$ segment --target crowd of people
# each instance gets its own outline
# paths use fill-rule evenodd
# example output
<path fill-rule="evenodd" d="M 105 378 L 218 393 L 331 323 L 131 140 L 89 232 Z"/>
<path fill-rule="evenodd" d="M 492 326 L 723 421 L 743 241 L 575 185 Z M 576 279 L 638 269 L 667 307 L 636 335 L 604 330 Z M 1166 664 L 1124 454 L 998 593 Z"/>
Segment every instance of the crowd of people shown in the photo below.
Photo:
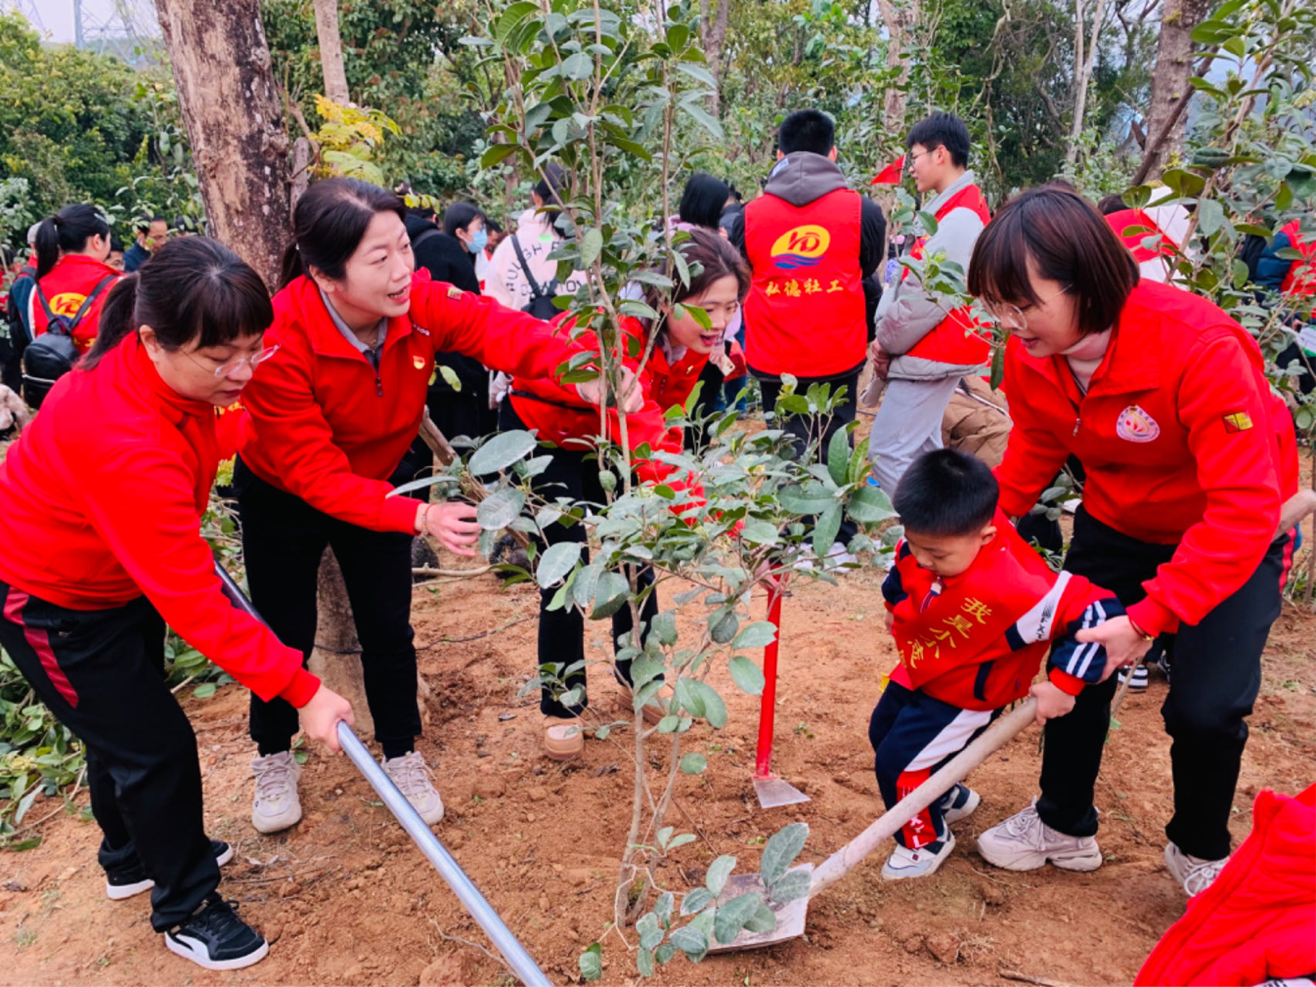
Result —
<path fill-rule="evenodd" d="M 567 173 L 549 163 L 508 232 L 474 203 L 456 201 L 441 214 L 360 180 L 317 181 L 297 202 L 276 293 L 226 246 L 148 214 L 125 252 L 96 208 L 73 203 L 35 226 L 8 291 L 3 384 L 39 410 L 0 462 L 0 642 L 48 708 L 84 742 L 107 895 L 119 900 L 151 889 L 152 925 L 171 950 L 211 970 L 254 964 L 269 947 L 215 891 L 232 848 L 205 835 L 196 736 L 162 677 L 166 624 L 249 689 L 256 831 L 277 833 L 299 822 L 297 731 L 336 750 L 335 726 L 353 710 L 304 667 L 315 644 L 317 571 L 326 546 L 338 558 L 361 645 L 364 686 L 384 769 L 428 824 L 443 819 L 443 801 L 422 751 L 411 613 L 411 541 L 422 534 L 456 555 L 474 555 L 480 529 L 471 505 L 394 494 L 423 469 L 415 436 L 426 409 L 445 436 L 476 441 L 498 429 L 535 430 L 549 463 L 532 481 L 544 496 L 601 504 L 608 478 L 589 457 L 600 428 L 640 449 L 679 451 L 688 438 L 665 417 L 703 382 L 705 407 L 744 407 L 751 379 L 770 413 L 788 376 L 841 394 L 830 416 L 788 415 L 783 423 L 798 456 L 813 455 L 871 406 L 872 482 L 890 493 L 905 530 L 881 587 L 898 653 L 869 725 L 878 791 L 890 807 L 982 732 L 1006 706 L 1032 693 L 1046 736 L 1037 801 L 979 836 L 980 855 L 999 868 L 1092 870 L 1102 865 L 1094 794 L 1117 672 L 1155 649 L 1173 662 L 1163 713 L 1171 744 L 1174 814 L 1167 826 L 1166 866 L 1192 896 L 1211 884 L 1230 856 L 1229 817 L 1264 647 L 1293 550 L 1294 531 L 1277 529 L 1281 505 L 1298 487 L 1291 413 L 1271 391 L 1258 343 L 1214 303 L 1174 286 L 1169 255 L 1186 245 L 1179 206 L 1095 205 L 1061 182 L 1019 193 L 993 215 L 971 169 L 969 131 L 954 115 L 934 113 L 906 135 L 906 167 L 935 226 L 891 242 L 879 203 L 847 185 L 830 117 L 807 108 L 784 118 L 761 194 L 748 200 L 715 175 L 690 175 L 671 223 L 691 276 L 668 295 L 640 282 L 625 289 L 658 315 L 622 320 L 622 407 L 610 406 L 602 383 L 563 384 L 557 369 L 587 348 L 553 299 L 585 284 L 586 271 L 557 276 Z M 542 590 L 534 674 L 541 677 L 544 754 L 564 761 L 584 754 L 579 715 L 588 704 L 582 613 L 552 606 L 555 587 Z M 1006 436 L 996 457 L 945 446 L 945 416 L 959 394 L 982 397 L 990 331 L 980 315 L 924 283 L 922 262 L 965 270 L 968 291 L 1005 333 Z M 233 482 L 250 594 L 264 624 L 229 604 L 199 529 L 221 459 L 236 455 Z M 929 876 L 955 848 L 952 825 L 979 806 L 979 794 L 961 783 L 904 827 L 881 875 L 890 880 Z M 1070 546 L 1057 573 L 1029 543 L 1034 504 L 1064 468 L 1083 481 Z M 1311 247 L 1297 223 L 1255 252 L 1257 280 L 1292 298 L 1316 292 L 1316 278 L 1282 246 Z M 680 484 L 671 467 L 652 454 L 633 463 L 639 482 Z M 849 526 L 819 564 L 840 573 L 855 563 Z M 587 541 L 583 526 L 551 524 L 545 542 Z M 614 640 L 632 628 L 629 609 L 612 617 Z M 658 695 L 643 710 L 651 723 L 666 713 Z M 640 613 L 648 624 L 660 607 L 654 591 Z M 615 661 L 616 678 L 630 686 L 629 662 Z"/>

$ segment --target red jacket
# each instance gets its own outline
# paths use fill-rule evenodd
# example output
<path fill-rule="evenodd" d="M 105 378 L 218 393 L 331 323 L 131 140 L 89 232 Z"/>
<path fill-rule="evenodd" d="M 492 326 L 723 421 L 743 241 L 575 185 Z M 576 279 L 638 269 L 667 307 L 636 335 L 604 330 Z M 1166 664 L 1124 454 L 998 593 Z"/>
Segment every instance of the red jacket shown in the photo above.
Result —
<path fill-rule="evenodd" d="M 1013 337 L 1006 350 L 1004 389 L 1011 398 L 1012 431 L 1003 463 L 997 469 L 1003 511 L 1016 517 L 1026 513 L 1072 453 L 1085 467 L 1084 507 L 1099 521 L 1143 542 L 1178 546 L 1173 558 L 1144 586 L 1149 596 L 1128 610 L 1133 622 L 1150 634 L 1176 630 L 1180 620 L 1194 625 L 1248 579 L 1274 538 L 1282 499 L 1296 490 L 1291 420 L 1270 392 L 1259 347 L 1249 334 L 1213 303 L 1175 287 L 1142 280 L 1130 295 L 1086 396 L 1081 396 L 1063 356 L 1033 359 Z"/>
<path fill-rule="evenodd" d="M 1316 296 L 1316 238 L 1306 240 L 1301 234 L 1300 221 L 1295 219 L 1281 228 L 1280 233 L 1288 236 L 1291 246 L 1303 255 L 1303 259 L 1292 263 L 1280 289 L 1287 295 L 1300 296 Z"/>
<path fill-rule="evenodd" d="M 412 532 L 421 500 L 390 494 L 388 479 L 417 435 L 437 352 L 459 351 L 503 372 L 548 377 L 577 349 L 533 316 L 506 308 L 490 298 L 463 292 L 447 284 L 430 281 L 427 271 L 414 275 L 409 316 L 390 320 L 378 370 L 337 329 L 314 282 L 302 276 L 280 291 L 273 300 L 275 318 L 265 342 L 281 349 L 260 366 L 241 397 L 246 410 L 240 430 L 239 451 L 245 464 L 260 478 L 338 519 L 374 530 Z"/>
<path fill-rule="evenodd" d="M 302 668 L 302 654 L 281 644 L 272 632 L 229 602 L 214 571 L 214 554 L 199 533 L 199 518 L 206 508 L 217 465 L 214 406 L 182 398 L 162 381 L 141 344 L 133 336 L 109 352 L 92 372 L 73 371 L 58 380 L 33 423 L 23 430 L 0 467 L 0 579 L 40 599 L 77 611 L 119 607 L 145 594 L 175 632 L 265 700 L 282 697 L 302 707 L 318 690 L 319 680 Z"/>
<path fill-rule="evenodd" d="M 906 355 L 948 364 L 965 366 L 988 363 L 990 359 L 990 345 L 986 336 L 974 331 L 975 323 L 967 306 L 954 310 L 943 320 L 907 351 Z M 965 208 L 974 211 L 985 225 L 990 222 L 991 217 L 986 200 L 977 186 L 969 184 L 951 197 L 938 210 L 935 217 L 939 221 L 957 208 Z M 910 255 L 912 259 L 922 259 L 924 252 L 924 238 L 919 238 L 911 248 Z M 905 268 L 901 277 L 909 277 L 910 270 Z"/>
<path fill-rule="evenodd" d="M 689 350 L 676 364 L 670 364 L 660 345 L 655 345 L 640 380 L 645 400 L 641 411 L 627 415 L 627 436 L 632 451 L 647 443 L 653 451 L 681 452 L 683 445 L 682 429 L 667 426 L 665 411 L 687 401 L 709 357 Z M 571 390 L 548 378 L 530 379 L 514 378 L 510 398 L 515 412 L 529 429 L 536 430 L 539 438 L 562 448 L 580 450 L 592 447 L 601 427 L 598 409 L 585 403 Z M 633 357 L 629 347 L 624 347 L 623 365 L 637 371 L 646 343 L 646 329 L 637 319 L 626 317 L 621 326 L 628 337 L 639 344 Z M 658 460 L 646 459 L 632 462 L 638 476 L 644 481 L 657 483 L 666 480 L 675 468 Z M 620 422 L 615 408 L 608 413 L 609 439 L 620 443 Z M 574 320 L 566 315 L 554 320 L 555 331 L 566 339 Z"/>
<path fill-rule="evenodd" d="M 1209 888 L 1189 901 L 1186 912 L 1163 936 L 1139 972 L 1134 985 L 1251 985 L 1292 978 L 1300 981 L 1316 971 L 1316 785 L 1294 798 L 1263 790 L 1254 803 L 1252 832 Z"/>
<path fill-rule="evenodd" d="M 768 192 L 745 206 L 745 252 L 753 271 L 751 288 L 745 303 L 746 359 L 753 370 L 774 376 L 789 372 L 798 377 L 821 377 L 843 372 L 863 363 L 867 348 L 866 311 L 861 281 L 860 256 L 862 198 L 856 191 L 840 188 L 798 207 Z"/>
<path fill-rule="evenodd" d="M 1124 209 L 1105 215 L 1106 221 L 1139 263 L 1161 256 L 1173 257 L 1177 245 L 1166 235 L 1149 215 L 1143 209 Z M 1149 249 L 1143 245 L 1143 240 L 1157 235 L 1160 239 L 1157 249 Z"/>
<path fill-rule="evenodd" d="M 107 277 L 119 279 L 122 273 L 86 255 L 80 254 L 69 254 L 60 259 L 38 284 L 53 313 L 70 317 L 74 316 L 93 289 Z M 97 296 L 74 330 L 72 337 L 80 352 L 88 351 L 96 338 L 101 310 L 113 284 L 111 281 Z M 44 308 L 34 293 L 32 297 L 33 317 L 33 338 L 45 332 L 48 324 Z"/>
<path fill-rule="evenodd" d="M 897 561 L 883 583 L 883 595 L 894 620 L 892 631 L 902 660 L 890 680 L 965 710 L 997 710 L 1026 695 L 1052 640 L 1059 640 L 1048 661 L 1050 681 L 1073 696 L 1086 684 L 1098 682 L 1105 664 L 1104 647 L 1076 642 L 1074 634 L 1124 612 L 1115 596 L 1070 573 L 1055 573 L 1019 536 L 1002 512 L 997 511 L 997 537 L 982 549 L 968 569 L 956 577 L 940 577 L 921 567 L 903 539 L 896 548 Z"/>

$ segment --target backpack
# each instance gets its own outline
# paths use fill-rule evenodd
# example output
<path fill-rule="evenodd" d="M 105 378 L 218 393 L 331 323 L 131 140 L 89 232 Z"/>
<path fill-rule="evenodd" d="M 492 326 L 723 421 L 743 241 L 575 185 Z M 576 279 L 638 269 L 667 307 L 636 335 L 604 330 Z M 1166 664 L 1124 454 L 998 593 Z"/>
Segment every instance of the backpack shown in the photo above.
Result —
<path fill-rule="evenodd" d="M 107 275 L 93 289 L 73 316 L 57 315 L 53 312 L 39 284 L 35 288 L 36 299 L 40 302 L 48 321 L 47 330 L 27 345 L 22 358 L 24 397 L 30 407 L 38 409 L 56 381 L 73 368 L 80 354 L 71 335 L 101 292 L 118 279 L 118 275 Z"/>
<path fill-rule="evenodd" d="M 522 310 L 543 321 L 549 321 L 561 314 L 561 310 L 554 304 L 553 299 L 557 293 L 558 281 L 555 277 L 544 288 L 539 285 L 531 272 L 518 239 L 514 234 L 511 239 L 517 257 L 531 290 L 531 301 Z"/>

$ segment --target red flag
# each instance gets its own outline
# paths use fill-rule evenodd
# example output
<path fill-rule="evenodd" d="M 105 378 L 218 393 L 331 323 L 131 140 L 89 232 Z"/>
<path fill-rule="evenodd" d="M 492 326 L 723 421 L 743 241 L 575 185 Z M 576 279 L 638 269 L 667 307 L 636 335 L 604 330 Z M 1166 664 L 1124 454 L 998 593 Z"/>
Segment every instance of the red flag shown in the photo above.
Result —
<path fill-rule="evenodd" d="M 898 184 L 900 183 L 905 162 L 905 156 L 903 155 L 887 166 L 875 177 L 870 184 Z"/>

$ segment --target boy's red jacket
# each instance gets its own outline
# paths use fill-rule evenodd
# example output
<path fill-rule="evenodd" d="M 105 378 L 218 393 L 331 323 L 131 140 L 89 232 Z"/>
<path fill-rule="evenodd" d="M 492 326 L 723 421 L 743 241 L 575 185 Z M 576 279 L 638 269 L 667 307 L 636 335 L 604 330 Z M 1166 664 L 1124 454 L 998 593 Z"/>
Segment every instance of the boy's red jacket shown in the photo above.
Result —
<path fill-rule="evenodd" d="M 540 320 L 445 283 L 433 282 L 423 269 L 413 276 L 409 316 L 390 319 L 378 369 L 338 331 L 313 280 L 301 276 L 279 292 L 273 300 L 275 320 L 266 334 L 266 345 L 279 345 L 279 351 L 260 366 L 241 398 L 246 411 L 240 429 L 239 452 L 245 464 L 259 477 L 337 519 L 374 530 L 412 532 L 421 500 L 401 496 L 387 497 L 392 488 L 387 481 L 416 437 L 437 352 L 458 351 L 504 372 L 549 377 L 579 349 Z"/>
<path fill-rule="evenodd" d="M 200 518 L 206 508 L 217 465 L 214 406 L 182 398 L 162 381 L 135 335 L 112 349 L 92 372 L 71 371 L 58 380 L 35 418 L 11 447 L 0 467 L 0 579 L 42 600 L 74 610 L 109 609 L 146 596 L 176 633 L 266 701 L 280 695 L 299 708 L 314 696 L 320 681 L 302 668 L 302 653 L 285 646 L 262 624 L 231 604 L 222 592 L 211 548 L 200 536 Z"/>
<path fill-rule="evenodd" d="M 894 619 L 892 630 L 902 660 L 890 679 L 962 709 L 996 710 L 1026 695 L 1051 641 L 1060 639 L 1048 662 L 1050 680 L 1068 694 L 1076 695 L 1085 684 L 1099 681 L 1105 665 L 1104 647 L 1076 642 L 1074 635 L 1081 629 L 1094 627 L 1125 611 L 1114 596 L 1072 573 L 1054 573 L 1017 533 L 1001 511 L 996 512 L 997 536 L 983 548 L 968 569 L 956 577 L 941 577 L 919 565 L 905 540 L 897 545 L 897 561 L 883 583 L 883 594 Z"/>
<path fill-rule="evenodd" d="M 70 254 L 61 258 L 55 265 L 37 284 L 54 314 L 73 317 L 96 286 L 107 277 L 118 279 L 123 273 L 84 254 Z M 87 353 L 97 336 L 100 313 L 113 285 L 111 281 L 97 296 L 74 329 L 72 337 L 80 352 Z M 33 315 L 33 338 L 45 332 L 49 321 L 41 304 L 34 291 L 31 300 Z"/>
<path fill-rule="evenodd" d="M 1145 542 L 1178 546 L 1174 557 L 1144 584 L 1149 596 L 1129 609 L 1129 618 L 1150 635 L 1177 629 L 1180 620 L 1194 625 L 1248 579 L 1274 539 L 1282 500 L 1297 490 L 1291 418 L 1269 390 L 1259 346 L 1245 330 L 1212 302 L 1175 287 L 1143 280 L 1134 288 L 1113 331 L 1108 349 L 1086 395 L 1081 395 L 1063 356 L 1033 359 L 1013 337 L 1006 349 L 1004 389 L 1010 397 L 1014 425 L 1003 463 L 996 469 L 1002 510 L 1016 517 L 1027 513 L 1072 453 L 1086 469 L 1083 505 L 1098 521 Z"/>
<path fill-rule="evenodd" d="M 645 397 L 641 411 L 627 415 L 627 435 L 632 451 L 647 443 L 653 451 L 681 452 L 683 445 L 682 429 L 668 426 L 664 412 L 687 401 L 709 357 L 688 349 L 681 359 L 671 364 L 660 345 L 655 344 L 639 380 Z M 515 378 L 510 395 L 516 413 L 529 429 L 537 429 L 538 437 L 566 449 L 590 449 L 601 428 L 598 409 L 583 402 L 574 392 L 550 379 Z M 633 344 L 623 348 L 623 364 L 633 371 L 638 370 L 647 340 L 644 325 L 634 318 L 624 317 L 620 325 Z M 633 462 L 637 474 L 643 481 L 658 483 L 666 481 L 675 468 L 659 460 L 647 459 Z M 609 438 L 620 443 L 620 424 L 615 408 L 608 413 Z M 555 330 L 567 339 L 573 320 L 568 315 L 554 320 Z"/>
<path fill-rule="evenodd" d="M 1286 981 L 1303 982 L 1316 970 L 1316 785 L 1294 798 L 1263 789 L 1254 803 L 1252 831 L 1210 887 L 1189 901 L 1186 912 L 1163 936 L 1137 975 L 1134 985 L 1250 985 Z"/>

